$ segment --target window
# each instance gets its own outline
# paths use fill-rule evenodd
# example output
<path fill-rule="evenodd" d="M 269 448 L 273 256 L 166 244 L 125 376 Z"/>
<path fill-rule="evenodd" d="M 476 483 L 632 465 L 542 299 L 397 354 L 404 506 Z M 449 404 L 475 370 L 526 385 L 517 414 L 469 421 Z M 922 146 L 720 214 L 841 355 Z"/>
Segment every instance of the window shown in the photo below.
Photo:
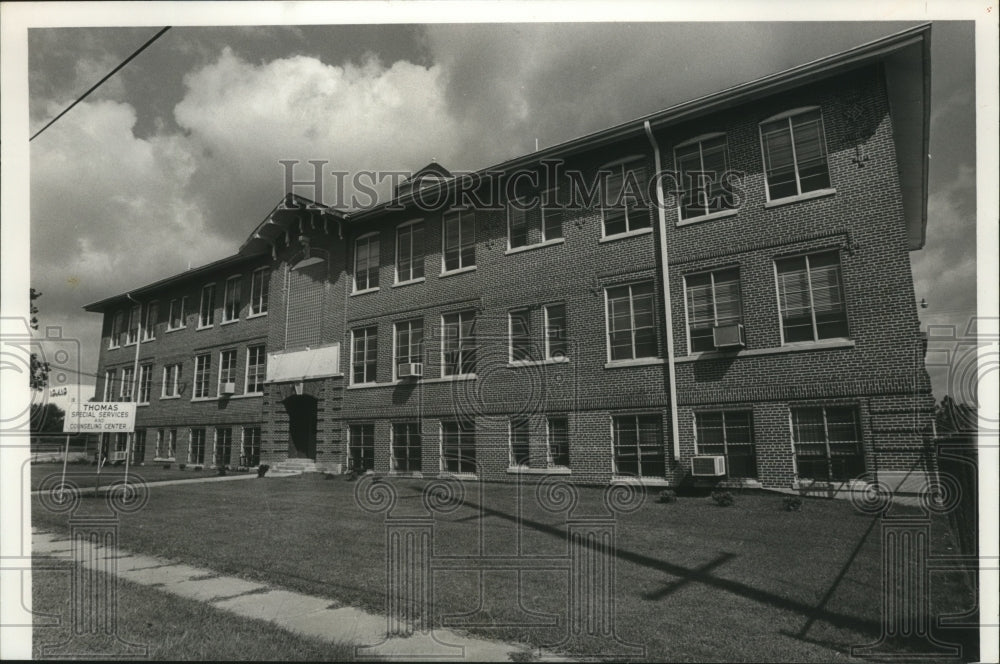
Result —
<path fill-rule="evenodd" d="M 665 468 L 661 416 L 656 414 L 648 415 L 613 416 L 613 437 L 615 472 L 621 475 L 629 475 L 644 478 L 665 478 Z"/>
<path fill-rule="evenodd" d="M 112 324 L 108 347 L 111 349 L 120 347 L 121 342 L 121 338 L 123 334 L 124 318 L 124 313 L 121 311 L 117 311 L 112 318 Z"/>
<path fill-rule="evenodd" d="M 466 421 L 441 422 L 442 434 L 442 470 L 457 473 L 476 473 L 475 427 L 473 423 Z"/>
<path fill-rule="evenodd" d="M 363 384 L 376 382 L 377 357 L 377 327 L 370 327 L 352 331 L 352 369 L 351 380 L 352 384 Z"/>
<path fill-rule="evenodd" d="M 365 472 L 374 469 L 374 423 L 352 424 L 349 428 L 349 452 L 351 467 L 355 472 Z"/>
<path fill-rule="evenodd" d="M 442 316 L 442 377 L 476 374 L 476 354 L 475 339 L 473 331 L 475 316 L 475 311 L 466 311 Z"/>
<path fill-rule="evenodd" d="M 211 358 L 211 354 L 197 355 L 195 361 L 195 371 L 194 398 L 205 398 L 210 396 L 210 380 Z"/>
<path fill-rule="evenodd" d="M 155 453 L 155 459 L 165 458 L 166 449 L 166 433 L 164 429 L 158 429 L 156 434 Z"/>
<path fill-rule="evenodd" d="M 422 222 L 409 222 L 398 227 L 396 239 L 396 284 L 424 278 L 424 231 Z"/>
<path fill-rule="evenodd" d="M 377 288 L 379 284 L 379 238 L 375 232 L 356 239 L 355 244 L 354 287 L 354 292 Z"/>
<path fill-rule="evenodd" d="M 215 290 L 215 283 L 204 285 L 201 294 L 201 298 L 199 312 L 199 327 L 209 327 L 214 324 Z"/>
<path fill-rule="evenodd" d="M 116 369 L 110 369 L 105 371 L 104 396 L 104 401 L 107 402 L 113 401 L 115 396 L 114 387 L 114 383 L 116 379 Z"/>
<path fill-rule="evenodd" d="M 228 278 L 225 285 L 223 315 L 223 322 L 229 322 L 238 320 L 241 308 L 240 295 L 240 275 Z"/>
<path fill-rule="evenodd" d="M 564 304 L 552 304 L 544 306 L 545 328 L 546 333 L 545 342 L 545 349 L 546 359 L 565 359 L 567 355 L 566 316 L 566 308 Z"/>
<path fill-rule="evenodd" d="M 248 347 L 247 358 L 247 368 L 246 375 L 245 394 L 254 394 L 263 393 L 266 370 L 266 361 L 265 346 L 260 345 Z"/>
<path fill-rule="evenodd" d="M 393 423 L 392 428 L 392 469 L 401 472 L 417 472 L 421 470 L 421 435 L 419 422 L 410 423 Z"/>
<path fill-rule="evenodd" d="M 228 467 L 231 461 L 232 437 L 232 429 L 229 427 L 221 427 L 216 429 L 216 439 L 214 459 L 214 465 L 218 467 Z"/>
<path fill-rule="evenodd" d="M 558 205 L 558 191 L 554 188 L 544 192 L 533 190 L 523 192 L 514 199 L 508 202 L 507 209 L 508 231 L 508 250 L 534 245 L 563 237 L 562 225 L 563 211 Z"/>
<path fill-rule="evenodd" d="M 167 441 L 166 454 L 168 458 L 176 458 L 177 429 L 170 429 L 167 433 Z"/>
<path fill-rule="evenodd" d="M 393 372 L 394 380 L 398 378 L 398 368 L 400 364 L 423 363 L 423 320 L 417 319 L 409 321 L 400 322 L 395 324 L 395 346 Z"/>
<path fill-rule="evenodd" d="M 841 270 L 837 251 L 780 259 L 775 262 L 778 282 L 779 305 L 781 316 L 783 343 L 847 337 L 849 333 L 846 309 L 841 288 Z"/>
<path fill-rule="evenodd" d="M 267 313 L 268 307 L 270 269 L 265 267 L 257 269 L 252 273 L 251 284 L 250 315 L 261 315 Z"/>
<path fill-rule="evenodd" d="M 243 433 L 242 465 L 249 467 L 259 466 L 260 461 L 261 435 L 261 427 L 244 427 Z"/>
<path fill-rule="evenodd" d="M 165 365 L 163 369 L 163 380 L 162 384 L 161 397 L 175 397 L 179 395 L 178 386 L 181 370 L 181 364 L 176 364 Z"/>
<path fill-rule="evenodd" d="M 792 437 L 795 450 L 798 477 L 823 481 L 845 481 L 857 476 L 865 471 L 860 448 L 860 434 L 857 408 L 851 406 L 818 406 L 791 408 Z"/>
<path fill-rule="evenodd" d="M 188 459 L 188 463 L 203 465 L 204 461 L 206 432 L 204 428 L 192 428 L 190 431 L 190 441 Z"/>
<path fill-rule="evenodd" d="M 146 429 L 135 429 L 133 436 L 132 455 L 131 463 L 136 464 L 144 462 L 145 456 L 146 439 L 147 437 Z"/>
<path fill-rule="evenodd" d="M 509 362 L 520 362 L 529 361 L 533 359 L 533 346 L 531 338 L 530 313 L 528 308 L 509 312 Z"/>
<path fill-rule="evenodd" d="M 234 348 L 229 350 L 225 350 L 220 353 L 220 358 L 219 381 L 220 385 L 227 383 L 235 383 L 236 373 L 236 367 L 237 353 Z"/>
<path fill-rule="evenodd" d="M 652 281 L 606 289 L 609 356 L 610 361 L 633 359 L 647 357 L 655 357 L 657 353 L 656 340 L 656 332 L 654 326 L 654 289 Z"/>
<path fill-rule="evenodd" d="M 549 417 L 547 420 L 547 460 L 549 466 L 569 467 L 569 436 L 568 417 L 559 417 Z"/>
<path fill-rule="evenodd" d="M 122 401 L 132 401 L 133 397 L 133 389 L 134 369 L 131 367 L 127 367 L 122 369 L 122 378 L 120 388 L 120 397 Z"/>
<path fill-rule="evenodd" d="M 174 330 L 186 327 L 186 306 L 187 296 L 180 298 L 171 300 L 169 306 L 169 311 L 168 330 Z"/>
<path fill-rule="evenodd" d="M 138 342 L 141 323 L 141 318 L 142 306 L 136 305 L 130 309 L 129 314 L 126 335 L 126 345 L 134 344 Z"/>
<path fill-rule="evenodd" d="M 741 323 L 741 306 L 739 272 L 737 268 L 728 269 L 685 276 L 689 347 L 689 352 L 715 351 L 715 345 L 713 331 L 714 327 Z"/>
<path fill-rule="evenodd" d="M 728 209 L 734 208 L 735 202 L 723 186 L 722 176 L 727 172 L 727 142 L 724 134 L 694 140 L 675 147 L 675 157 L 683 193 L 680 200 L 680 218 L 684 220 L 702 216 Z"/>
<path fill-rule="evenodd" d="M 824 131 L 820 109 L 809 109 L 763 122 L 760 126 L 762 147 L 767 183 L 768 200 L 775 200 L 829 188 L 831 184 L 828 167 Z"/>
<path fill-rule="evenodd" d="M 462 211 L 455 211 L 445 215 L 443 223 L 443 273 L 466 268 L 470 268 L 476 265 L 476 239 L 475 216 L 473 210 L 464 210 Z"/>
<path fill-rule="evenodd" d="M 150 401 L 151 383 L 153 364 L 145 364 L 140 366 L 139 375 L 139 390 L 138 403 L 148 404 Z"/>
<path fill-rule="evenodd" d="M 610 171 L 607 181 L 607 197 L 602 203 L 603 229 L 605 237 L 623 234 L 651 227 L 649 209 L 644 203 L 646 182 L 644 162 L 641 158 L 601 169 Z"/>
<path fill-rule="evenodd" d="M 155 327 L 159 321 L 159 303 L 154 300 L 146 304 L 146 307 L 142 335 L 143 341 L 155 340 Z"/>
<path fill-rule="evenodd" d="M 726 460 L 726 475 L 731 478 L 757 478 L 757 473 L 752 428 L 752 414 L 748 411 L 723 411 L 719 412 L 700 412 L 695 414 L 697 453 L 703 455 L 724 456 Z"/>
<path fill-rule="evenodd" d="M 530 465 L 529 425 L 528 421 L 522 420 L 511 420 L 509 424 L 509 436 L 510 452 L 509 462 L 511 467 L 516 467 L 521 466 L 526 467 Z"/>

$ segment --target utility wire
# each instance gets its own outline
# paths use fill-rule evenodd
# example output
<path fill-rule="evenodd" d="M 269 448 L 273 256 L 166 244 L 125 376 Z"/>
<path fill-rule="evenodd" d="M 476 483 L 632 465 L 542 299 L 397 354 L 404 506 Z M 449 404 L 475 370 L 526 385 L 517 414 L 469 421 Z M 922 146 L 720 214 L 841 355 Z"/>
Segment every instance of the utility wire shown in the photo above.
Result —
<path fill-rule="evenodd" d="M 82 95 L 32 136 L 29 138 L 29 142 L 38 136 L 59 119 L 116 73 L 124 67 L 137 56 L 166 32 L 172 26 L 166 26 L 157 33 L 144 44 Z"/>

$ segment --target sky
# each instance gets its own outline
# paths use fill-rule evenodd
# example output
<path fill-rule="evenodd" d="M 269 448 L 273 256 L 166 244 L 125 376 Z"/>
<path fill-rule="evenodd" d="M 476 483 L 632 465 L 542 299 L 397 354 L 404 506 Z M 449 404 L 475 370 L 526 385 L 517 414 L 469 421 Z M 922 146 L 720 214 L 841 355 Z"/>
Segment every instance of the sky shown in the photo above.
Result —
<path fill-rule="evenodd" d="M 326 160 L 326 170 L 415 170 L 434 159 L 452 171 L 478 169 L 544 147 L 870 41 L 922 21 L 861 21 L 857 22 L 498 24 L 431 24 L 310 26 L 174 27 L 103 86 L 30 143 L 30 282 L 45 295 L 37 301 L 41 324 L 62 326 L 63 335 L 79 341 L 84 400 L 92 394 L 100 337 L 101 315 L 83 312 L 83 305 L 232 254 L 286 191 L 280 160 Z M 929 216 L 926 247 L 910 254 L 922 324 L 954 325 L 962 332 L 976 309 L 976 173 L 974 25 L 970 22 L 935 21 L 932 38 L 932 96 Z M 35 132 L 156 32 L 157 27 L 33 28 L 28 33 L 29 129 Z M 948 367 L 931 366 L 936 397 L 951 390 Z"/>

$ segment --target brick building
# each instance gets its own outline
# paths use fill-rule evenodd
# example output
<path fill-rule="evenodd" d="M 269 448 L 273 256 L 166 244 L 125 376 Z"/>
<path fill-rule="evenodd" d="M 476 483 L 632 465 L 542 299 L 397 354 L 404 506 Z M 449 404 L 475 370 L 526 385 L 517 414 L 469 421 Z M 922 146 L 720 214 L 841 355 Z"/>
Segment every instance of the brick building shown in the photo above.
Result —
<path fill-rule="evenodd" d="M 135 460 L 167 459 L 206 466 L 281 462 L 332 470 L 354 467 L 385 473 L 455 474 L 499 482 L 523 474 L 564 474 L 579 482 L 637 481 L 674 485 L 692 477 L 784 488 L 931 469 L 932 402 L 908 253 L 923 246 L 926 221 L 930 26 L 924 26 L 461 177 L 433 163 L 397 187 L 392 200 L 345 214 L 289 193 L 231 257 L 87 306 L 105 316 L 96 396 L 110 400 L 138 395 Z M 126 437 L 107 443 L 124 451 Z"/>

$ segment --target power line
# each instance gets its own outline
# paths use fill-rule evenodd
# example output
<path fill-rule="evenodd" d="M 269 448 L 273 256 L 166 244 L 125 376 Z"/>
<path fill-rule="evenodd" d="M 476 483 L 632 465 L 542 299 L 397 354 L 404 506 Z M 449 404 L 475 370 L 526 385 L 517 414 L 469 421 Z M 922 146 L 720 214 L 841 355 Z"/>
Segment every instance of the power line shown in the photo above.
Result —
<path fill-rule="evenodd" d="M 137 50 L 78 98 L 71 104 L 32 136 L 29 138 L 29 142 L 38 136 L 59 119 L 116 73 L 124 67 L 133 59 L 164 34 L 172 26 L 166 26 L 158 32 Z"/>

